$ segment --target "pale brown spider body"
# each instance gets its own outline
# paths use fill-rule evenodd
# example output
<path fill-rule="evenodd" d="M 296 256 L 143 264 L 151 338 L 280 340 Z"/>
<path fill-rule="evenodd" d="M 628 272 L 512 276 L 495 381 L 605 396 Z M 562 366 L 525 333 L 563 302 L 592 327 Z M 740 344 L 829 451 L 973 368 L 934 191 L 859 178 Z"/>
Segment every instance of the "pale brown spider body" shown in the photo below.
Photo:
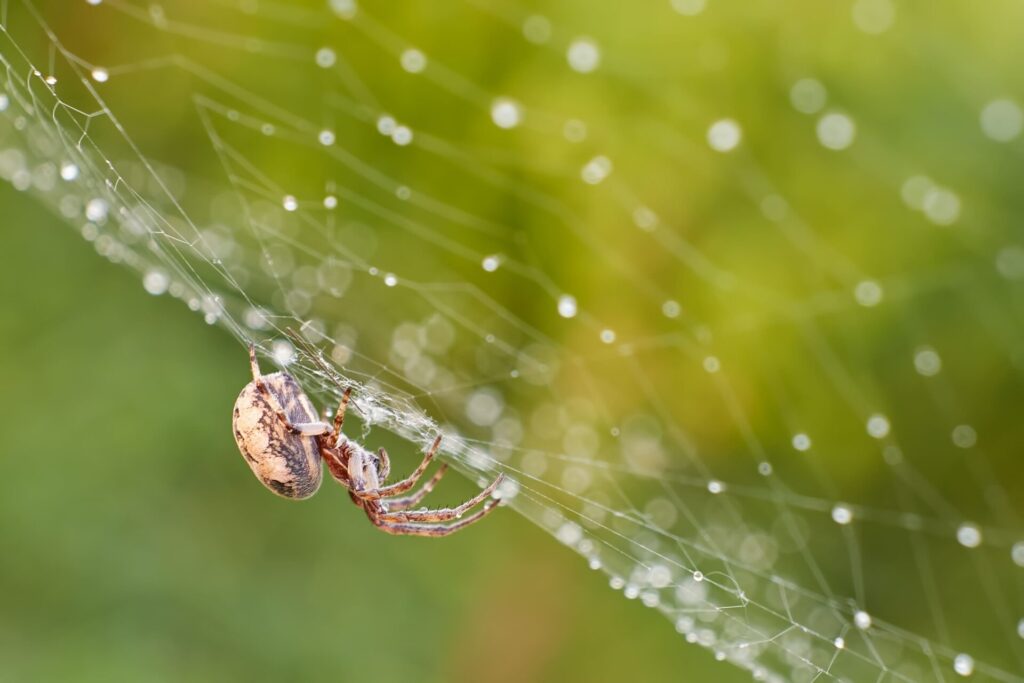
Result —
<path fill-rule="evenodd" d="M 236 400 L 233 413 L 233 428 L 236 442 L 244 458 L 255 475 L 268 488 L 282 497 L 301 500 L 312 496 L 319 489 L 322 479 L 322 464 L 317 437 L 294 433 L 277 415 L 254 381 L 246 385 Z M 273 395 L 291 424 L 318 422 L 315 409 L 298 384 L 289 374 L 279 372 L 261 377 L 267 389 Z"/>
<path fill-rule="evenodd" d="M 340 434 L 351 391 L 345 390 L 332 425 L 318 420 L 316 410 L 293 377 L 283 371 L 264 376 L 259 371 L 254 347 L 250 346 L 250 358 L 253 380 L 243 388 L 234 406 L 233 425 L 236 442 L 249 467 L 264 486 L 280 496 L 292 499 L 306 499 L 318 491 L 322 478 L 322 461 L 326 461 L 331 476 L 347 488 L 354 503 L 363 509 L 373 524 L 385 532 L 398 535 L 445 536 L 480 520 L 497 506 L 498 500 L 489 499 L 502 480 L 501 475 L 475 497 L 453 508 L 410 510 L 432 491 L 447 469 L 446 464 L 418 490 L 406 496 L 400 496 L 415 487 L 433 459 L 440 444 L 440 437 L 436 438 L 420 465 L 409 477 L 391 485 L 384 485 L 390 472 L 390 462 L 384 448 L 373 454 Z M 487 500 L 481 509 L 464 518 L 466 512 Z"/>

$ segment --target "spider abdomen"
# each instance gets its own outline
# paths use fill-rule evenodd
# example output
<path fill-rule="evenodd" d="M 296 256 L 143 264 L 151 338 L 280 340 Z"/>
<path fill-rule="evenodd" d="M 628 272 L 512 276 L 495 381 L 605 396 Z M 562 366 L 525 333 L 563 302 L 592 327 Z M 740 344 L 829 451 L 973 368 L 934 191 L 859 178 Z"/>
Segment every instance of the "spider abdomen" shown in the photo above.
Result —
<path fill-rule="evenodd" d="M 281 496 L 292 499 L 304 499 L 314 495 L 322 482 L 322 466 L 317 438 L 293 433 L 281 420 L 262 394 L 254 381 L 244 387 L 236 401 L 233 413 L 233 431 L 239 449 L 253 473 L 268 489 Z M 295 424 L 317 422 L 316 411 L 295 380 L 286 373 L 281 372 L 263 376 L 262 381 L 290 421 Z"/>

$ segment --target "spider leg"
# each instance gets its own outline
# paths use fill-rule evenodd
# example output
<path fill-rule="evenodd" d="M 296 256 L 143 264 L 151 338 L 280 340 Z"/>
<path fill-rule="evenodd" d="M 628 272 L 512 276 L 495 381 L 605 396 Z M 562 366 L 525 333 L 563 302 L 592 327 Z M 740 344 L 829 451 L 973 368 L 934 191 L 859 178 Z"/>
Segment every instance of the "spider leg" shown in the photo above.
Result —
<path fill-rule="evenodd" d="M 494 510 L 499 502 L 495 500 L 490 502 L 477 512 L 472 515 L 452 524 L 447 525 L 437 524 L 422 524 L 394 522 L 373 514 L 368 509 L 367 513 L 373 524 L 383 531 L 393 535 L 403 535 L 427 537 L 441 537 L 449 535 L 479 521 Z"/>
<path fill-rule="evenodd" d="M 253 380 L 258 386 L 262 386 L 262 377 L 256 354 L 255 344 L 251 343 L 249 345 L 249 356 Z"/>
<path fill-rule="evenodd" d="M 337 410 L 334 420 L 333 431 L 327 438 L 327 447 L 334 448 L 337 444 L 337 442 L 341 435 L 346 411 L 352 392 L 352 387 L 347 387 L 344 391 Z"/>
<path fill-rule="evenodd" d="M 356 495 L 367 500 L 377 500 L 381 498 L 389 497 L 403 493 L 413 488 L 425 471 L 434 457 L 441 441 L 441 437 L 439 435 L 435 440 L 421 463 L 413 473 L 408 477 L 392 485 L 373 489 L 369 489 L 362 491 L 356 491 Z"/>
<path fill-rule="evenodd" d="M 491 495 L 503 479 L 503 475 L 499 475 L 489 486 L 472 498 L 453 508 L 445 508 L 432 510 L 412 511 L 390 511 L 378 513 L 379 518 L 389 521 L 400 522 L 445 522 L 460 518 L 469 510 L 485 500 Z"/>
<path fill-rule="evenodd" d="M 377 455 L 378 456 L 377 467 L 379 481 L 382 483 L 386 481 L 390 474 L 391 469 L 390 460 L 386 451 L 384 448 L 380 448 Z"/>
<path fill-rule="evenodd" d="M 249 348 L 250 363 L 254 382 L 264 399 L 282 422 L 291 432 L 305 436 L 319 436 L 332 433 L 331 425 L 323 422 L 293 423 L 284 412 L 274 395 L 268 389 L 263 381 L 256 355 L 255 345 L 250 343 Z"/>
<path fill-rule="evenodd" d="M 320 449 L 321 456 L 327 463 L 329 473 L 340 483 L 350 490 L 353 485 L 351 481 L 346 463 L 339 454 L 337 449 L 322 447 Z"/>
<path fill-rule="evenodd" d="M 287 427 L 296 434 L 315 437 L 315 436 L 330 435 L 332 431 L 331 425 L 323 422 L 299 423 L 293 423 L 285 417 L 284 421 Z"/>
<path fill-rule="evenodd" d="M 446 472 L 448 467 L 447 463 L 445 463 L 421 489 L 409 496 L 398 498 L 393 498 L 386 501 L 388 510 L 394 512 L 404 510 L 417 504 L 427 495 L 431 492 Z"/>

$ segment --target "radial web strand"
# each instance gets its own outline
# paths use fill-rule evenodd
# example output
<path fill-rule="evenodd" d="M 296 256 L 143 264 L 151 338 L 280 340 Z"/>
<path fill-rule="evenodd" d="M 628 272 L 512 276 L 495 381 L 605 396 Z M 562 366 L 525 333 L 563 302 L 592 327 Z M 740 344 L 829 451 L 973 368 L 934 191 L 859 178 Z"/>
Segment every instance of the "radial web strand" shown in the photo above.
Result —
<path fill-rule="evenodd" d="M 353 433 L 388 430 L 423 448 L 443 433 L 443 458 L 481 486 L 504 472 L 500 498 L 607 576 L 611 588 L 663 615 L 686 641 L 767 681 L 1024 680 L 1024 490 L 1018 458 L 1024 423 L 992 405 L 1024 405 L 1024 263 L 1019 194 L 1022 112 L 1011 96 L 1013 65 L 962 35 L 934 44 L 944 27 L 985 21 L 958 8 L 920 7 L 899 16 L 889 0 L 862 0 L 824 20 L 811 2 L 734 9 L 693 0 L 601 7 L 544 16 L 513 0 L 469 0 L 436 10 L 343 0 L 297 4 L 264 0 L 145 3 L 128 0 L 85 0 L 60 5 L 3 2 L 0 42 L 0 177 L 51 207 L 107 260 L 135 270 L 149 294 L 172 297 L 295 375 L 318 405 L 329 406 L 351 385 Z M 911 107 L 891 107 L 892 92 L 929 73 Z M 928 129 L 935 107 L 947 112 L 952 131 Z M 827 22 L 836 44 L 824 45 L 815 22 Z M 974 82 L 955 60 L 986 76 Z"/>

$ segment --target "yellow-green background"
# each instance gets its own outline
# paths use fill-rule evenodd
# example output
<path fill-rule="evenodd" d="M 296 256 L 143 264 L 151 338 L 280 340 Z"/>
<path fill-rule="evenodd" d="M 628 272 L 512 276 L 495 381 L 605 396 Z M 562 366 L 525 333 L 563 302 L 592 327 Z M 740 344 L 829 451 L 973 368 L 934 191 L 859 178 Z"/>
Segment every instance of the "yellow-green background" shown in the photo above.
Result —
<path fill-rule="evenodd" d="M 839 363 L 896 426 L 909 461 L 964 514 L 989 519 L 991 497 L 947 437 L 952 424 L 968 420 L 978 428 L 988 473 L 1020 501 L 1021 290 L 994 272 L 997 251 L 1020 242 L 1020 141 L 1001 146 L 981 136 L 977 114 L 988 100 L 1022 92 L 1015 40 L 1020 7 L 899 3 L 896 25 L 883 39 L 853 28 L 849 3 L 711 3 L 706 23 L 683 23 L 666 8 L 581 2 L 541 8 L 556 21 L 558 47 L 542 50 L 466 10 L 449 16 L 424 3 L 372 7 L 379 19 L 493 94 L 515 94 L 529 106 L 589 120 L 595 136 L 580 148 L 530 128 L 514 138 L 492 127 L 486 113 L 407 73 L 357 37 L 353 60 L 388 109 L 420 130 L 446 135 L 489 164 L 510 158 L 513 183 L 549 193 L 575 208 L 589 231 L 684 303 L 696 320 L 730 332 L 715 340 L 764 447 L 789 456 L 792 431 L 812 425 L 824 476 L 849 500 L 889 509 L 900 482 L 844 405 L 836 380 L 809 362 L 800 324 L 809 320 L 837 350 Z M 237 454 L 228 425 L 230 406 L 248 374 L 242 344 L 170 299 L 146 296 L 136 274 L 107 264 L 43 205 L 4 186 L 0 200 L 3 233 L 0 273 L 0 677 L 15 680 L 265 680 L 494 681 L 746 680 L 747 676 L 684 642 L 670 622 L 607 588 L 607 579 L 511 511 L 500 511 L 485 524 L 442 542 L 390 538 L 375 531 L 335 486 L 302 505 L 280 501 L 257 485 Z M 376 168 L 529 236 L 541 269 L 627 338 L 648 339 L 675 328 L 552 218 L 499 190 L 463 189 L 464 175 L 425 153 L 398 150 L 356 121 L 337 116 L 338 138 Z M 210 45 L 192 45 L 133 25 L 42 4 L 71 49 L 109 66 L 166 51 L 192 55 L 232 81 L 316 120 L 329 118 L 322 72 Z M 206 87 L 174 69 L 118 76 L 101 91 L 149 156 L 183 168 L 193 183 L 190 209 L 203 206 L 226 183 L 188 96 Z M 673 346 L 647 366 L 659 383 L 690 388 L 667 407 L 671 418 L 696 430 L 704 462 L 731 476 L 755 478 L 737 421 L 690 383 L 704 372 L 684 365 Z M 625 178 L 697 252 L 741 277 L 749 289 L 719 291 L 633 228 L 613 183 Z M 231 131 L 255 163 L 300 195 L 319 197 L 323 175 L 347 176 L 317 148 Z M 380 222 L 380 266 L 439 281 L 484 281 L 481 270 Z M 792 111 L 787 88 L 805 75 L 820 78 L 829 89 L 829 108 L 850 113 L 859 125 L 856 143 L 843 154 L 821 148 L 811 118 Z M 594 351 L 596 334 L 560 326 L 552 301 L 514 278 L 487 291 L 568 349 Z M 938 228 L 904 206 L 898 194 L 904 178 L 922 172 L 957 190 L 965 206 L 956 228 Z M 193 5 L 185 15 L 230 30 L 314 46 L 353 33 L 327 21 L 319 33 L 240 18 L 218 5 Z M 868 581 L 880 604 L 897 605 L 907 586 L 889 579 L 889 563 L 917 577 L 901 528 L 866 549 Z M 787 198 L 823 248 L 804 255 L 760 212 L 761 179 Z M 385 360 L 391 327 L 374 319 L 381 301 L 349 297 L 321 312 L 358 323 L 372 358 Z M 590 82 L 567 72 L 560 47 L 568 36 L 595 34 L 605 51 L 602 69 Z M 1005 629 L 978 598 L 955 625 L 959 642 L 981 646 Z M 936 397 L 912 369 L 913 350 L 926 342 L 940 347 L 950 385 Z M 949 537 L 937 554 L 943 588 L 983 586 Z M 742 122 L 745 142 L 734 155 L 718 156 L 703 144 L 708 124 L 726 115 Z M 887 283 L 887 305 L 867 312 L 856 306 L 848 292 L 861 274 Z M 614 181 L 595 189 L 578 182 L 578 166 L 600 151 L 614 156 Z M 780 458 L 779 467 L 802 492 L 816 485 L 803 460 Z M 889 617 L 912 632 L 931 632 L 927 604 Z M 412 446 L 376 432 L 401 469 L 414 465 Z M 838 583 L 848 580 L 849 559 L 840 555 L 817 558 Z M 435 496 L 450 503 L 470 494 L 471 486 L 454 476 Z M 1010 605 L 1021 604 L 1015 576 L 995 591 Z M 44 62 L 47 43 L 28 31 L 18 37 Z M 492 241 L 456 231 L 460 243 L 487 253 Z M 642 403 L 642 393 L 623 384 L 624 415 Z M 410 296 L 382 314 L 420 315 Z M 837 277 L 837 253 L 857 266 L 858 276 Z M 714 69 L 701 62 L 724 45 L 730 60 Z M 1000 547 L 991 552 L 1001 577 L 1014 569 Z M 757 296 L 766 289 L 791 306 L 781 313 Z M 256 282 L 248 292 L 270 298 L 274 283 Z M 105 142 L 118 138 L 99 121 L 93 134 Z M 312 230 L 300 234 L 304 246 L 322 244 Z M 784 385 L 781 399 L 767 387 L 773 377 Z M 391 197 L 386 208 L 418 215 Z M 452 364 L 473 367 L 469 351 Z"/>
<path fill-rule="evenodd" d="M 43 207 L 5 186 L 0 191 L 4 227 L 0 319 L 0 414 L 0 455 L 0 681 L 190 680 L 487 681 L 746 680 L 747 676 L 683 641 L 664 618 L 608 589 L 606 575 L 590 571 L 579 558 L 511 511 L 499 511 L 486 524 L 441 541 L 389 537 L 373 528 L 339 487 L 328 484 L 311 500 L 296 504 L 270 495 L 253 479 L 238 454 L 229 427 L 231 406 L 248 373 L 243 347 L 218 329 L 207 327 L 176 301 L 147 296 L 133 273 L 109 266 Z M 452 503 L 472 491 L 456 474 L 434 496 Z M 408 444 L 387 441 L 398 468 L 414 466 Z"/>

